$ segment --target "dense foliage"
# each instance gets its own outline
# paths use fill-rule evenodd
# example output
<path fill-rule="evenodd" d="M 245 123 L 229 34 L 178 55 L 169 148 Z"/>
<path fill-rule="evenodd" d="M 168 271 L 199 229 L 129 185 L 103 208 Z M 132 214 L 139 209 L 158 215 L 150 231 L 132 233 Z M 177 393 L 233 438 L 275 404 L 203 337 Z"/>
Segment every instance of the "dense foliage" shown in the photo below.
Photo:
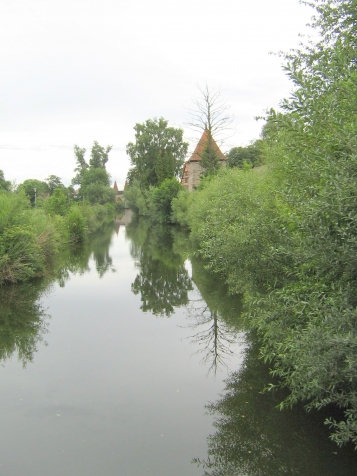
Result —
<path fill-rule="evenodd" d="M 256 167 L 262 165 L 262 153 L 261 149 L 262 141 L 258 139 L 251 144 L 246 147 L 234 147 L 228 152 L 227 157 L 227 163 L 228 167 L 237 167 L 242 168 L 245 166 Z"/>
<path fill-rule="evenodd" d="M 224 276 L 232 293 L 244 293 L 247 319 L 257 329 L 262 341 L 261 355 L 270 365 L 279 385 L 289 388 L 289 394 L 281 404 L 282 408 L 303 401 L 307 408 L 327 409 L 337 406 L 343 410 L 343 418 L 326 419 L 333 431 L 332 438 L 339 444 L 352 440 L 357 444 L 357 329 L 356 325 L 357 283 L 357 88 L 357 39 L 356 35 L 357 7 L 355 2 L 344 0 L 311 1 L 317 12 L 313 25 L 321 35 L 319 41 L 286 56 L 286 70 L 295 85 L 291 98 L 283 102 L 283 113 L 269 112 L 261 147 L 265 167 L 243 171 L 235 169 L 220 172 L 217 178 L 206 183 L 190 202 L 186 220 L 192 231 L 191 235 L 208 263 L 210 269 Z M 173 208 L 177 221 L 188 198 L 183 195 L 177 198 Z"/>
<path fill-rule="evenodd" d="M 82 148 L 82 149 L 75 145 L 74 148 L 77 164 L 75 170 L 77 173 L 72 182 L 73 185 L 79 185 L 77 197 L 79 199 L 85 199 L 93 205 L 96 204 L 115 203 L 115 192 L 110 186 L 110 176 L 106 169 L 106 164 L 109 159 L 109 153 L 113 147 L 109 146 L 105 148 L 101 146 L 95 141 L 92 147 L 89 163 L 86 162 L 85 157 L 86 149 Z"/>
<path fill-rule="evenodd" d="M 172 215 L 172 202 L 183 189 L 182 185 L 174 178 L 170 179 L 165 179 L 158 187 L 151 187 L 148 189 L 142 189 L 139 182 L 136 179 L 128 188 L 124 194 L 127 206 L 133 210 L 138 216 L 146 217 L 150 219 L 152 223 L 164 223 L 169 224 L 173 222 Z"/>
<path fill-rule="evenodd" d="M 100 193 L 100 199 L 91 202 L 103 201 L 107 195 L 109 200 L 103 204 L 98 203 L 92 206 L 83 200 L 74 199 L 73 189 L 64 187 L 59 177 L 51 175 L 43 182 L 36 179 L 25 180 L 15 191 L 10 191 L 10 184 L 4 178 L 1 171 L 0 208 L 0 286 L 5 284 L 25 282 L 31 279 L 46 275 L 49 269 L 53 267 L 55 258 L 64 247 L 73 244 L 85 242 L 90 234 L 104 222 L 113 219 L 115 211 L 114 205 L 108 202 L 114 201 L 113 193 L 108 184 L 104 187 L 105 193 Z M 104 167 L 108 153 L 96 143 L 92 150 L 91 163 L 82 175 L 83 181 L 82 187 L 87 190 L 84 185 L 91 182 L 86 179 L 98 170 L 106 176 L 106 184 L 109 179 Z M 91 170 L 99 156 L 101 162 L 95 171 Z"/>
<path fill-rule="evenodd" d="M 200 164 L 202 168 L 202 176 L 210 176 L 216 174 L 220 166 L 219 158 L 215 147 L 213 144 L 213 139 L 210 133 L 208 131 L 207 136 L 208 136 L 206 145 L 203 151 Z"/>
<path fill-rule="evenodd" d="M 19 185 L 18 190 L 23 190 L 30 200 L 32 205 L 41 206 L 44 200 L 49 196 L 50 192 L 49 186 L 45 181 L 41 181 L 36 179 L 26 179 L 23 183 Z"/>
<path fill-rule="evenodd" d="M 11 187 L 11 183 L 10 181 L 6 181 L 4 175 L 4 173 L 1 169 L 0 171 L 0 191 L 10 191 Z"/>
<path fill-rule="evenodd" d="M 159 186 L 164 180 L 178 177 L 181 172 L 185 157 L 187 153 L 188 143 L 183 141 L 183 130 L 172 127 L 168 127 L 168 121 L 162 118 L 157 118 L 147 120 L 144 124 L 136 124 L 134 128 L 135 132 L 135 143 L 131 142 L 127 144 L 127 154 L 129 155 L 132 167 L 128 175 L 130 185 L 136 180 L 142 189 L 147 189 L 151 186 Z"/>

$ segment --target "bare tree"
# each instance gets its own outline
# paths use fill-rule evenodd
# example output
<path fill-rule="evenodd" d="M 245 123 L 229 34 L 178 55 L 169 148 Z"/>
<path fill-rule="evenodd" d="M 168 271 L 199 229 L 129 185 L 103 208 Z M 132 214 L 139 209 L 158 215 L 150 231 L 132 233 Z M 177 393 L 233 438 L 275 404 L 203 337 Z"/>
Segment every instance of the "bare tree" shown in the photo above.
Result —
<path fill-rule="evenodd" d="M 191 343 L 198 345 L 198 349 L 196 353 L 203 355 L 202 362 L 209 365 L 208 374 L 213 372 L 214 376 L 220 368 L 229 368 L 225 361 L 234 355 L 235 351 L 230 348 L 237 343 L 237 333 L 222 320 L 216 310 L 211 310 L 202 297 L 198 299 L 191 299 L 187 308 L 189 317 L 195 321 L 186 327 L 199 331 L 187 338 L 191 340 Z"/>
<path fill-rule="evenodd" d="M 227 134 L 230 129 L 233 119 L 228 113 L 229 106 L 222 99 L 220 89 L 210 89 L 206 82 L 199 90 L 200 94 L 194 101 L 195 108 L 189 109 L 191 117 L 191 121 L 186 124 L 193 130 L 202 132 L 202 136 L 201 140 L 205 143 L 194 151 L 201 157 L 201 163 L 206 175 L 216 172 L 219 166 L 219 162 L 224 158 L 216 142 L 217 139 L 222 145 L 224 138 L 222 135 Z"/>
<path fill-rule="evenodd" d="M 210 135 L 218 140 L 223 133 L 227 133 L 230 129 L 233 119 L 228 113 L 229 106 L 224 102 L 221 96 L 221 89 L 210 88 L 206 82 L 202 87 L 198 87 L 200 95 L 192 101 L 195 107 L 189 110 L 191 117 L 191 121 L 187 123 L 188 127 L 196 131 L 208 131 Z"/>

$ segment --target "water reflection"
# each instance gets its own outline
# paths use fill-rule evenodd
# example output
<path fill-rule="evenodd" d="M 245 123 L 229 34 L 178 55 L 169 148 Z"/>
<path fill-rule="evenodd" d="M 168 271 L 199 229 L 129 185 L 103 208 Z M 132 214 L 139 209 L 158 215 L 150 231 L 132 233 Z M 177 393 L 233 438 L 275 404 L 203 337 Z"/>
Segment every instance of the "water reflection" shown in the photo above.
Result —
<path fill-rule="evenodd" d="M 188 326 L 196 332 L 190 336 L 192 344 L 198 344 L 200 348 L 198 353 L 202 354 L 202 362 L 209 365 L 208 372 L 216 374 L 218 370 L 229 367 L 227 363 L 236 352 L 237 342 L 242 340 L 240 315 L 241 311 L 241 299 L 237 297 L 228 296 L 226 287 L 205 270 L 204 265 L 201 260 L 192 259 L 192 280 L 197 290 L 192 297 L 187 307 L 189 319 L 193 322 Z"/>
<path fill-rule="evenodd" d="M 242 369 L 229 375 L 225 390 L 218 400 L 207 407 L 215 422 L 215 432 L 208 437 L 208 456 L 194 461 L 201 467 L 188 472 L 177 467 L 195 454 L 203 454 L 206 435 L 201 418 L 203 403 L 197 396 L 213 400 L 221 390 L 216 380 L 203 378 L 201 383 L 194 367 L 182 367 L 182 354 L 172 352 L 178 338 L 169 325 L 174 322 L 151 319 L 155 325 L 148 335 L 148 319 L 137 316 L 131 318 L 139 306 L 136 300 L 126 315 L 111 317 L 118 306 L 118 295 L 133 297 L 126 287 L 118 294 L 119 281 L 113 279 L 112 298 L 113 307 L 104 311 L 102 290 L 107 286 L 104 281 L 91 316 L 75 312 L 72 306 L 82 307 L 81 299 L 87 295 L 87 288 L 68 288 L 68 304 L 60 308 L 57 324 L 58 336 L 54 337 L 46 356 L 37 355 L 41 365 L 26 372 L 34 397 L 28 398 L 27 407 L 29 418 L 20 419 L 23 404 L 3 406 L 7 419 L 4 426 L 6 452 L 9 469 L 19 462 L 24 465 L 16 474 L 51 474 L 49 468 L 58 467 L 61 474 L 96 474 L 106 467 L 112 475 L 119 466 L 123 474 L 196 474 L 197 470 L 212 476 L 245 475 L 252 476 L 295 475 L 318 476 L 322 475 L 347 476 L 355 474 L 356 456 L 347 449 L 340 450 L 328 441 L 327 428 L 323 426 L 323 416 L 308 414 L 300 407 L 288 412 L 279 412 L 276 407 L 283 397 L 272 393 L 262 394 L 262 390 L 269 380 L 268 371 L 258 359 L 258 346 L 254 340 L 249 344 Z M 192 278 L 184 264 L 189 252 L 185 235 L 161 227 L 152 229 L 145 223 L 127 226 L 127 236 L 131 238 L 131 253 L 136 259 L 138 273 L 132 284 L 132 290 L 141 297 L 142 309 L 168 316 L 179 306 L 186 306 L 189 339 L 199 345 L 203 360 L 212 373 L 227 365 L 237 341 L 241 339 L 240 300 L 226 295 L 226 288 L 207 272 L 200 260 L 192 259 Z M 94 265 L 99 278 L 114 269 L 110 250 L 112 226 L 95 235 L 87 245 L 65 252 L 47 279 L 28 285 L 0 288 L 0 360 L 4 360 L 17 353 L 23 365 L 30 362 L 46 334 L 49 316 L 40 302 L 47 286 L 57 280 L 63 287 L 73 274 L 87 273 Z M 17 397 L 10 379 L 1 395 L 10 394 L 13 403 Z M 136 342 L 149 342 L 150 351 L 141 348 L 142 356 L 137 350 Z M 18 458 L 17 447 L 25 448 L 24 458 Z M 61 291 L 57 297 L 57 305 L 67 293 Z M 45 447 L 46 458 L 30 458 L 42 453 Z M 49 409 L 53 418 L 41 418 Z M 209 397 L 205 397 L 208 387 L 214 389 Z M 30 438 L 35 430 L 41 440 Z M 58 376 L 53 373 L 53 362 L 58 368 Z M 98 319 L 98 309 L 107 317 Z M 182 309 L 178 318 L 185 317 Z M 46 391 L 40 390 L 44 381 Z M 62 410 L 69 416 L 65 420 Z M 170 362 L 165 358 L 170 352 Z M 123 275 L 123 282 L 130 283 Z M 127 306 L 123 299 L 120 306 Z M 199 449 L 193 445 L 197 440 Z"/>
<path fill-rule="evenodd" d="M 199 347 L 198 353 L 202 354 L 202 362 L 208 365 L 208 373 L 212 372 L 216 374 L 219 369 L 227 366 L 227 362 L 234 354 L 233 346 L 237 347 L 239 317 L 241 304 L 239 298 L 227 297 L 227 290 L 206 272 L 201 261 L 195 259 L 191 260 L 192 268 L 192 280 L 185 266 L 185 261 L 190 253 L 190 247 L 187 235 L 174 228 L 159 226 L 152 227 L 148 221 L 132 221 L 127 227 L 127 235 L 131 240 L 131 254 L 136 260 L 136 265 L 140 270 L 131 286 L 134 294 L 140 294 L 142 303 L 141 310 L 150 311 L 155 315 L 170 316 L 178 306 L 186 306 L 188 317 L 191 322 L 187 327 L 193 332 L 188 338 L 194 344 Z"/>
<path fill-rule="evenodd" d="M 102 278 L 108 271 L 115 271 L 112 259 L 109 252 L 113 236 L 114 224 L 111 223 L 104 226 L 92 234 L 89 241 L 69 248 L 63 252 L 56 262 L 56 268 L 51 270 L 51 279 L 56 281 L 62 288 L 70 278 L 71 274 L 81 274 L 89 273 L 91 269 L 89 264 L 91 257 L 94 261 L 98 277 Z"/>
<path fill-rule="evenodd" d="M 92 238 L 90 242 L 90 254 L 91 252 L 96 265 L 96 269 L 100 278 L 101 278 L 109 271 L 114 271 L 113 262 L 109 252 L 110 247 L 112 239 L 113 226 L 107 226 L 105 232 L 101 230 L 95 234 Z"/>
<path fill-rule="evenodd" d="M 173 252 L 172 248 L 173 244 L 173 236 L 169 227 L 159 226 L 151 227 L 143 221 L 138 222 L 133 222 L 127 226 L 127 236 L 132 240 L 131 249 L 131 254 L 136 260 L 136 265 L 139 271 L 132 285 L 132 292 L 136 295 L 140 294 L 142 303 L 141 308 L 144 312 L 150 311 L 155 315 L 165 316 L 169 317 L 174 311 L 174 308 L 188 304 L 188 293 L 192 288 L 192 284 L 187 270 L 184 264 L 184 260 L 180 254 Z"/>
<path fill-rule="evenodd" d="M 205 475 L 218 476 L 234 475 L 261 476 L 292 475 L 317 476 L 326 475 L 347 476 L 356 474 L 357 456 L 351 448 L 338 449 L 328 438 L 328 430 L 323 424 L 323 414 L 308 414 L 301 406 L 289 411 L 280 412 L 276 407 L 282 398 L 282 394 L 270 393 L 262 393 L 262 389 L 270 379 L 267 369 L 258 358 L 258 344 L 253 341 L 246 354 L 244 364 L 240 371 L 232 373 L 226 383 L 225 393 L 218 401 L 207 406 L 208 411 L 214 416 L 215 434 L 208 436 L 208 457 L 204 460 L 195 459 L 194 462 L 203 468 Z"/>
<path fill-rule="evenodd" d="M 37 349 L 38 343 L 42 341 L 44 336 L 47 332 L 49 316 L 41 305 L 40 300 L 43 290 L 43 283 L 37 283 L 36 285 L 28 284 L 0 287 L 0 361 L 8 360 L 15 352 L 24 366 L 33 360 L 33 356 Z"/>
<path fill-rule="evenodd" d="M 93 234 L 89 242 L 80 246 L 70 248 L 63 252 L 55 261 L 53 266 L 44 279 L 35 280 L 30 283 L 0 287 L 0 362 L 9 359 L 15 352 L 24 366 L 33 360 L 34 354 L 37 350 L 38 344 L 43 341 L 43 337 L 48 331 L 48 320 L 50 316 L 43 307 L 41 303 L 41 297 L 50 291 L 53 283 L 57 282 L 63 288 L 72 274 L 83 274 L 90 271 L 89 260 L 93 258 L 99 278 L 109 271 L 113 270 L 112 259 L 109 253 L 113 230 L 113 225 L 109 225 Z"/>

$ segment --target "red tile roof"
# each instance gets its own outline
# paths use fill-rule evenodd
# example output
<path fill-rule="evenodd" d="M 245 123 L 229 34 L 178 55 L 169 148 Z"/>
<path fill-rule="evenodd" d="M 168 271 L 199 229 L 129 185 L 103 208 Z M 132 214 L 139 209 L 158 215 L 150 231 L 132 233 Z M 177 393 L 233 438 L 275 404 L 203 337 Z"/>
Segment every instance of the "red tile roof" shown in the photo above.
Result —
<path fill-rule="evenodd" d="M 205 129 L 189 161 L 198 161 L 202 160 L 203 153 L 209 139 L 208 133 L 208 129 Z M 223 154 L 213 138 L 212 136 L 211 141 L 212 145 L 215 150 L 217 156 L 218 156 L 219 160 L 226 160 L 226 156 Z"/>

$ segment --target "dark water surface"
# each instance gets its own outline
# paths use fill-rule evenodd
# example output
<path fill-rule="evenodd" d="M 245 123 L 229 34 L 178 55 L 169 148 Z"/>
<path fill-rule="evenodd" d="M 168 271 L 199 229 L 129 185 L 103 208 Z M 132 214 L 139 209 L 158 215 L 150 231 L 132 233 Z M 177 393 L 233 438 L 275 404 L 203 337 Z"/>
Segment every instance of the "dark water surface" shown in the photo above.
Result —
<path fill-rule="evenodd" d="M 225 296 L 221 285 L 206 273 L 199 261 L 187 261 L 187 244 L 184 235 L 162 228 L 150 229 L 145 224 L 120 226 L 118 221 L 115 229 L 104 230 L 82 249 L 63 257 L 63 261 L 47 280 L 28 285 L 0 289 L 0 406 L 1 416 L 0 439 L 0 476 L 184 476 L 208 474 L 217 475 L 357 475 L 357 460 L 351 448 L 340 450 L 330 443 L 320 417 L 306 415 L 303 409 L 281 413 L 275 409 L 280 396 L 260 393 L 270 376 L 257 358 L 256 344 L 252 341 L 247 352 L 239 316 L 240 301 Z"/>

